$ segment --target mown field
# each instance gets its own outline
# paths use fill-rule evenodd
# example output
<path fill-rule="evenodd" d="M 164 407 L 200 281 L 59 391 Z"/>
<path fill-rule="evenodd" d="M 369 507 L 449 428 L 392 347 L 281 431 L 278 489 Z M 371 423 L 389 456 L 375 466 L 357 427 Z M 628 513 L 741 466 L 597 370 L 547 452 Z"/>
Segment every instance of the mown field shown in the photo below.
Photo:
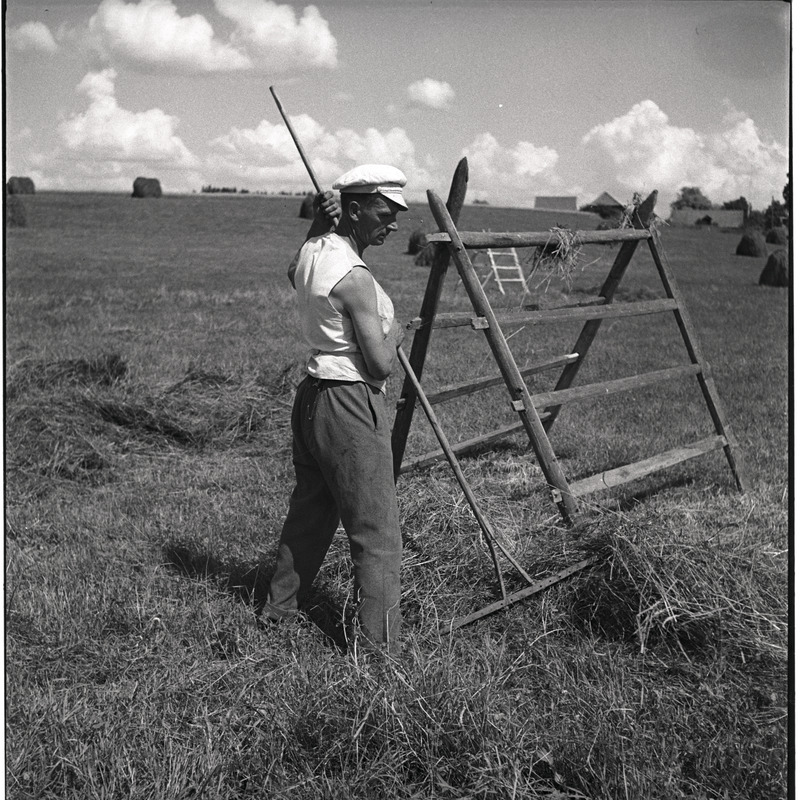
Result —
<path fill-rule="evenodd" d="M 24 199 L 27 227 L 7 227 L 5 252 L 6 786 L 8 798 L 609 798 L 783 798 L 788 796 L 787 703 L 789 478 L 788 417 L 788 294 L 756 285 L 765 259 L 734 256 L 739 233 L 662 227 L 663 245 L 686 300 L 753 487 L 740 495 L 720 451 L 592 498 L 584 526 L 564 527 L 522 438 L 510 438 L 461 461 L 468 479 L 503 543 L 533 576 L 543 577 L 594 554 L 601 565 L 447 636 L 439 628 L 499 597 L 492 564 L 463 496 L 446 465 L 404 474 L 397 483 L 404 535 L 404 655 L 397 664 L 377 665 L 345 648 L 349 585 L 347 541 L 338 535 L 302 624 L 263 630 L 255 623 L 292 485 L 288 413 L 304 361 L 285 270 L 309 223 L 297 218 L 300 198 L 174 196 L 144 201 L 113 195 L 41 193 Z M 714 433 L 695 380 L 565 406 L 551 434 L 567 477 L 584 477 Z M 605 322 L 580 376 L 581 383 L 687 363 L 672 315 Z M 435 228 L 428 209 L 415 205 L 387 244 L 366 254 L 404 321 L 417 315 L 428 275 L 405 251 L 412 230 Z M 434 387 L 496 370 L 482 333 L 436 330 L 422 383 Z M 456 442 L 514 421 L 503 390 L 438 407 L 447 434 Z M 596 294 L 616 249 L 586 246 L 568 282 L 536 277 L 535 301 L 545 306 Z M 546 230 L 555 224 L 594 229 L 596 217 L 470 206 L 462 212 L 462 230 Z M 571 351 L 580 323 L 507 330 L 519 364 Z M 640 247 L 618 294 L 620 302 L 663 296 L 647 247 Z M 409 441 L 409 456 L 432 450 L 436 443 L 420 410 Z M 442 296 L 442 310 L 467 309 L 465 292 L 451 273 Z M 520 305 L 520 293 L 488 287 L 495 307 Z M 537 392 L 551 389 L 557 374 L 546 373 L 530 384 Z M 397 399 L 402 375 L 389 383 L 389 400 Z M 509 589 L 522 586 L 509 570 Z"/>

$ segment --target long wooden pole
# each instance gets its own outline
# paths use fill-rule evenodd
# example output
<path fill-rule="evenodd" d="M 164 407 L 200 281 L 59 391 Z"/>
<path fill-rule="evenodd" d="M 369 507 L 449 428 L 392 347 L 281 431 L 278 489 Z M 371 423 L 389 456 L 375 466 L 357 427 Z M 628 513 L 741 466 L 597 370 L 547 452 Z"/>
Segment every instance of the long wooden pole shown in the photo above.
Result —
<path fill-rule="evenodd" d="M 280 113 L 293 140 L 300 156 L 306 168 L 317 193 L 321 193 L 323 191 L 317 179 L 312 166 L 297 135 L 287 114 L 286 114 L 282 105 L 273 86 L 269 87 Z"/>
<path fill-rule="evenodd" d="M 444 433 L 434 411 L 425 394 L 403 349 L 398 347 L 398 354 L 399 360 L 408 377 L 414 385 L 419 401 L 425 413 L 474 515 L 480 527 L 491 553 L 500 584 L 502 596 L 506 598 L 506 591 L 494 547 L 495 543 L 509 561 L 531 585 L 534 581 L 530 576 L 497 539 L 488 521 L 481 511 L 476 498 Z"/>
<path fill-rule="evenodd" d="M 461 244 L 459 234 L 442 201 L 435 193 L 428 190 L 429 205 L 440 230 L 447 232 L 450 237 L 449 248 L 475 312 L 486 319 L 484 331 L 491 350 L 503 376 L 515 410 L 517 410 L 559 510 L 566 521 L 572 523 L 577 513 L 577 505 L 569 490 L 569 486 L 545 432 L 541 421 L 500 326 L 467 253 Z"/>

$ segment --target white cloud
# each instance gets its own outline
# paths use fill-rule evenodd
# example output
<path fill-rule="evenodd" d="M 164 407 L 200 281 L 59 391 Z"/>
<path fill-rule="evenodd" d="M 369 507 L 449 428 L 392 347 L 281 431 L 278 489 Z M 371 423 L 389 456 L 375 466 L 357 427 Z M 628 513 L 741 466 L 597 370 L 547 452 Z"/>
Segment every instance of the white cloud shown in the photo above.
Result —
<path fill-rule="evenodd" d="M 103 0 L 89 22 L 90 40 L 97 51 L 110 62 L 119 61 L 137 66 L 203 73 L 250 70 L 281 72 L 318 67 L 336 67 L 337 42 L 315 6 L 307 6 L 298 18 L 292 5 L 279 5 L 269 0 L 213 0 L 217 12 L 234 26 L 227 40 L 219 39 L 208 19 L 199 12 L 182 17 L 172 0 L 141 0 L 129 3 L 124 0 Z"/>
<path fill-rule="evenodd" d="M 292 5 L 279 5 L 269 0 L 214 0 L 214 5 L 220 14 L 235 23 L 236 28 L 232 36 L 232 41 L 243 46 L 256 65 L 262 69 L 285 71 L 290 68 L 324 67 L 333 68 L 337 66 L 337 42 L 330 32 L 328 25 L 315 6 L 307 6 L 298 21 Z"/>
<path fill-rule="evenodd" d="M 217 41 L 212 27 L 201 13 L 181 18 L 171 0 L 143 0 L 139 3 L 128 4 L 122 0 L 103 0 L 89 22 L 90 33 L 97 47 L 109 57 L 145 65 L 160 65 L 189 71 L 206 72 L 247 69 L 251 66 L 250 59 L 230 45 Z"/>
<path fill-rule="evenodd" d="M 555 169 L 559 156 L 554 149 L 544 146 L 538 147 L 529 142 L 520 141 L 512 148 L 503 147 L 491 133 L 486 132 L 476 137 L 470 145 L 461 152 L 469 160 L 469 191 L 476 197 L 507 205 L 532 205 L 537 194 L 565 193 L 565 188 Z"/>
<path fill-rule="evenodd" d="M 409 85 L 407 89 L 407 96 L 412 105 L 429 107 L 435 109 L 443 109 L 448 107 L 455 97 L 455 92 L 447 82 L 439 81 L 427 77 Z"/>
<path fill-rule="evenodd" d="M 583 138 L 582 142 L 601 181 L 612 182 L 629 191 L 658 189 L 662 199 L 671 202 L 683 185 L 698 186 L 716 204 L 744 195 L 757 208 L 767 206 L 773 194 L 779 194 L 786 181 L 788 154 L 786 148 L 775 142 L 763 142 L 753 121 L 727 104 L 723 121 L 727 127 L 717 133 L 703 135 L 691 129 L 671 125 L 666 114 L 650 99 L 633 106 L 626 114 L 591 129 Z"/>
<path fill-rule="evenodd" d="M 383 132 L 371 127 L 362 133 L 351 129 L 327 130 L 310 116 L 303 114 L 290 119 L 320 182 L 329 186 L 341 174 L 359 163 L 387 163 L 401 168 L 408 178 L 409 197 L 424 198 L 424 192 L 431 184 L 431 176 L 427 169 L 417 163 L 414 145 L 403 129 L 395 127 Z M 273 124 L 265 120 L 254 129 L 231 128 L 227 134 L 213 140 L 210 145 L 213 152 L 207 163 L 215 181 L 245 181 L 254 189 L 285 190 L 298 191 L 309 188 L 310 181 L 296 148 L 285 126 Z"/>
<path fill-rule="evenodd" d="M 58 46 L 47 25 L 38 21 L 30 21 L 22 24 L 8 32 L 8 42 L 14 49 L 22 51 L 29 50 L 36 50 L 52 54 L 58 50 Z"/>
<path fill-rule="evenodd" d="M 177 119 L 156 108 L 141 112 L 133 112 L 120 108 L 114 96 L 116 73 L 112 68 L 98 73 L 88 73 L 76 88 L 90 99 L 87 111 L 76 114 L 59 124 L 58 128 L 62 141 L 69 150 L 97 162 L 106 161 L 131 161 L 154 162 L 175 167 L 189 167 L 195 163 L 195 159 L 174 131 L 177 125 Z"/>

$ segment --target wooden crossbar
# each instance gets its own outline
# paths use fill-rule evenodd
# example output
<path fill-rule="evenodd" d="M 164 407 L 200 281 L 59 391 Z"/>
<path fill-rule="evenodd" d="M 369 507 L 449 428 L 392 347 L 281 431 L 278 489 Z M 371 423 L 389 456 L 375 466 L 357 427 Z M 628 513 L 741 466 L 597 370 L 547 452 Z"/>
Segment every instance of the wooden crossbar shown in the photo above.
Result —
<path fill-rule="evenodd" d="M 649 458 L 624 466 L 608 470 L 571 483 L 570 491 L 575 498 L 591 493 L 625 484 L 631 481 L 643 478 L 652 473 L 683 462 L 711 451 L 724 448 L 727 444 L 725 437 L 716 435 L 706 438 L 689 445 L 678 447 Z"/>
<path fill-rule="evenodd" d="M 542 324 L 611 318 L 619 318 L 640 316 L 674 311 L 679 307 L 674 299 L 663 299 L 612 304 L 602 303 L 589 303 L 581 305 L 572 305 L 543 310 L 532 309 L 506 312 L 496 312 L 496 317 L 499 323 L 510 324 Z M 485 328 L 485 323 L 472 312 L 452 312 L 437 315 L 432 324 L 434 328 L 444 328 L 470 326 L 477 330 Z M 413 330 L 419 328 L 423 322 L 418 317 L 411 320 L 408 327 Z"/>
<path fill-rule="evenodd" d="M 433 405 L 461 396 L 467 395 L 484 389 L 503 384 L 504 380 L 503 375 L 485 377 L 462 383 L 447 385 L 437 392 L 428 395 L 428 401 Z M 525 377 L 565 365 L 577 359 L 577 354 L 573 353 L 534 364 L 524 369 L 520 370 L 520 374 Z"/>
<path fill-rule="evenodd" d="M 549 232 L 523 232 L 459 231 L 459 238 L 462 245 L 468 249 L 475 249 L 546 246 L 556 241 L 555 235 Z M 589 244 L 605 244 L 645 240 L 651 237 L 649 229 L 628 228 L 599 231 L 569 231 L 570 242 L 575 246 Z M 448 243 L 452 240 L 447 232 L 438 232 L 426 235 L 427 243 Z"/>
<path fill-rule="evenodd" d="M 491 443 L 524 429 L 522 423 L 518 422 L 452 445 L 452 451 L 457 455 L 463 455 L 484 444 Z M 399 471 L 403 473 L 413 469 L 424 468 L 444 459 L 446 455 L 440 450 L 429 452 L 419 457 L 404 461 Z"/>
<path fill-rule="evenodd" d="M 616 393 L 638 389 L 661 382 L 697 375 L 701 372 L 701 367 L 697 364 L 674 367 L 607 381 L 540 393 L 532 396 L 532 401 L 537 408 L 584 400 L 600 396 L 604 397 Z"/>

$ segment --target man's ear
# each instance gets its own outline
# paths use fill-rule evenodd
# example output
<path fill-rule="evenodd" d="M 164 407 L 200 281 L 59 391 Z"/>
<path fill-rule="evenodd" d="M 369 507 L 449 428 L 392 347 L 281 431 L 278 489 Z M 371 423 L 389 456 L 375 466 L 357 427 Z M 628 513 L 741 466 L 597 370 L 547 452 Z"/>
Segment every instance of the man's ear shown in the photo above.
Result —
<path fill-rule="evenodd" d="M 348 216 L 351 220 L 355 221 L 359 218 L 361 210 L 361 206 L 359 202 L 355 200 L 351 200 L 348 204 L 347 212 Z"/>

